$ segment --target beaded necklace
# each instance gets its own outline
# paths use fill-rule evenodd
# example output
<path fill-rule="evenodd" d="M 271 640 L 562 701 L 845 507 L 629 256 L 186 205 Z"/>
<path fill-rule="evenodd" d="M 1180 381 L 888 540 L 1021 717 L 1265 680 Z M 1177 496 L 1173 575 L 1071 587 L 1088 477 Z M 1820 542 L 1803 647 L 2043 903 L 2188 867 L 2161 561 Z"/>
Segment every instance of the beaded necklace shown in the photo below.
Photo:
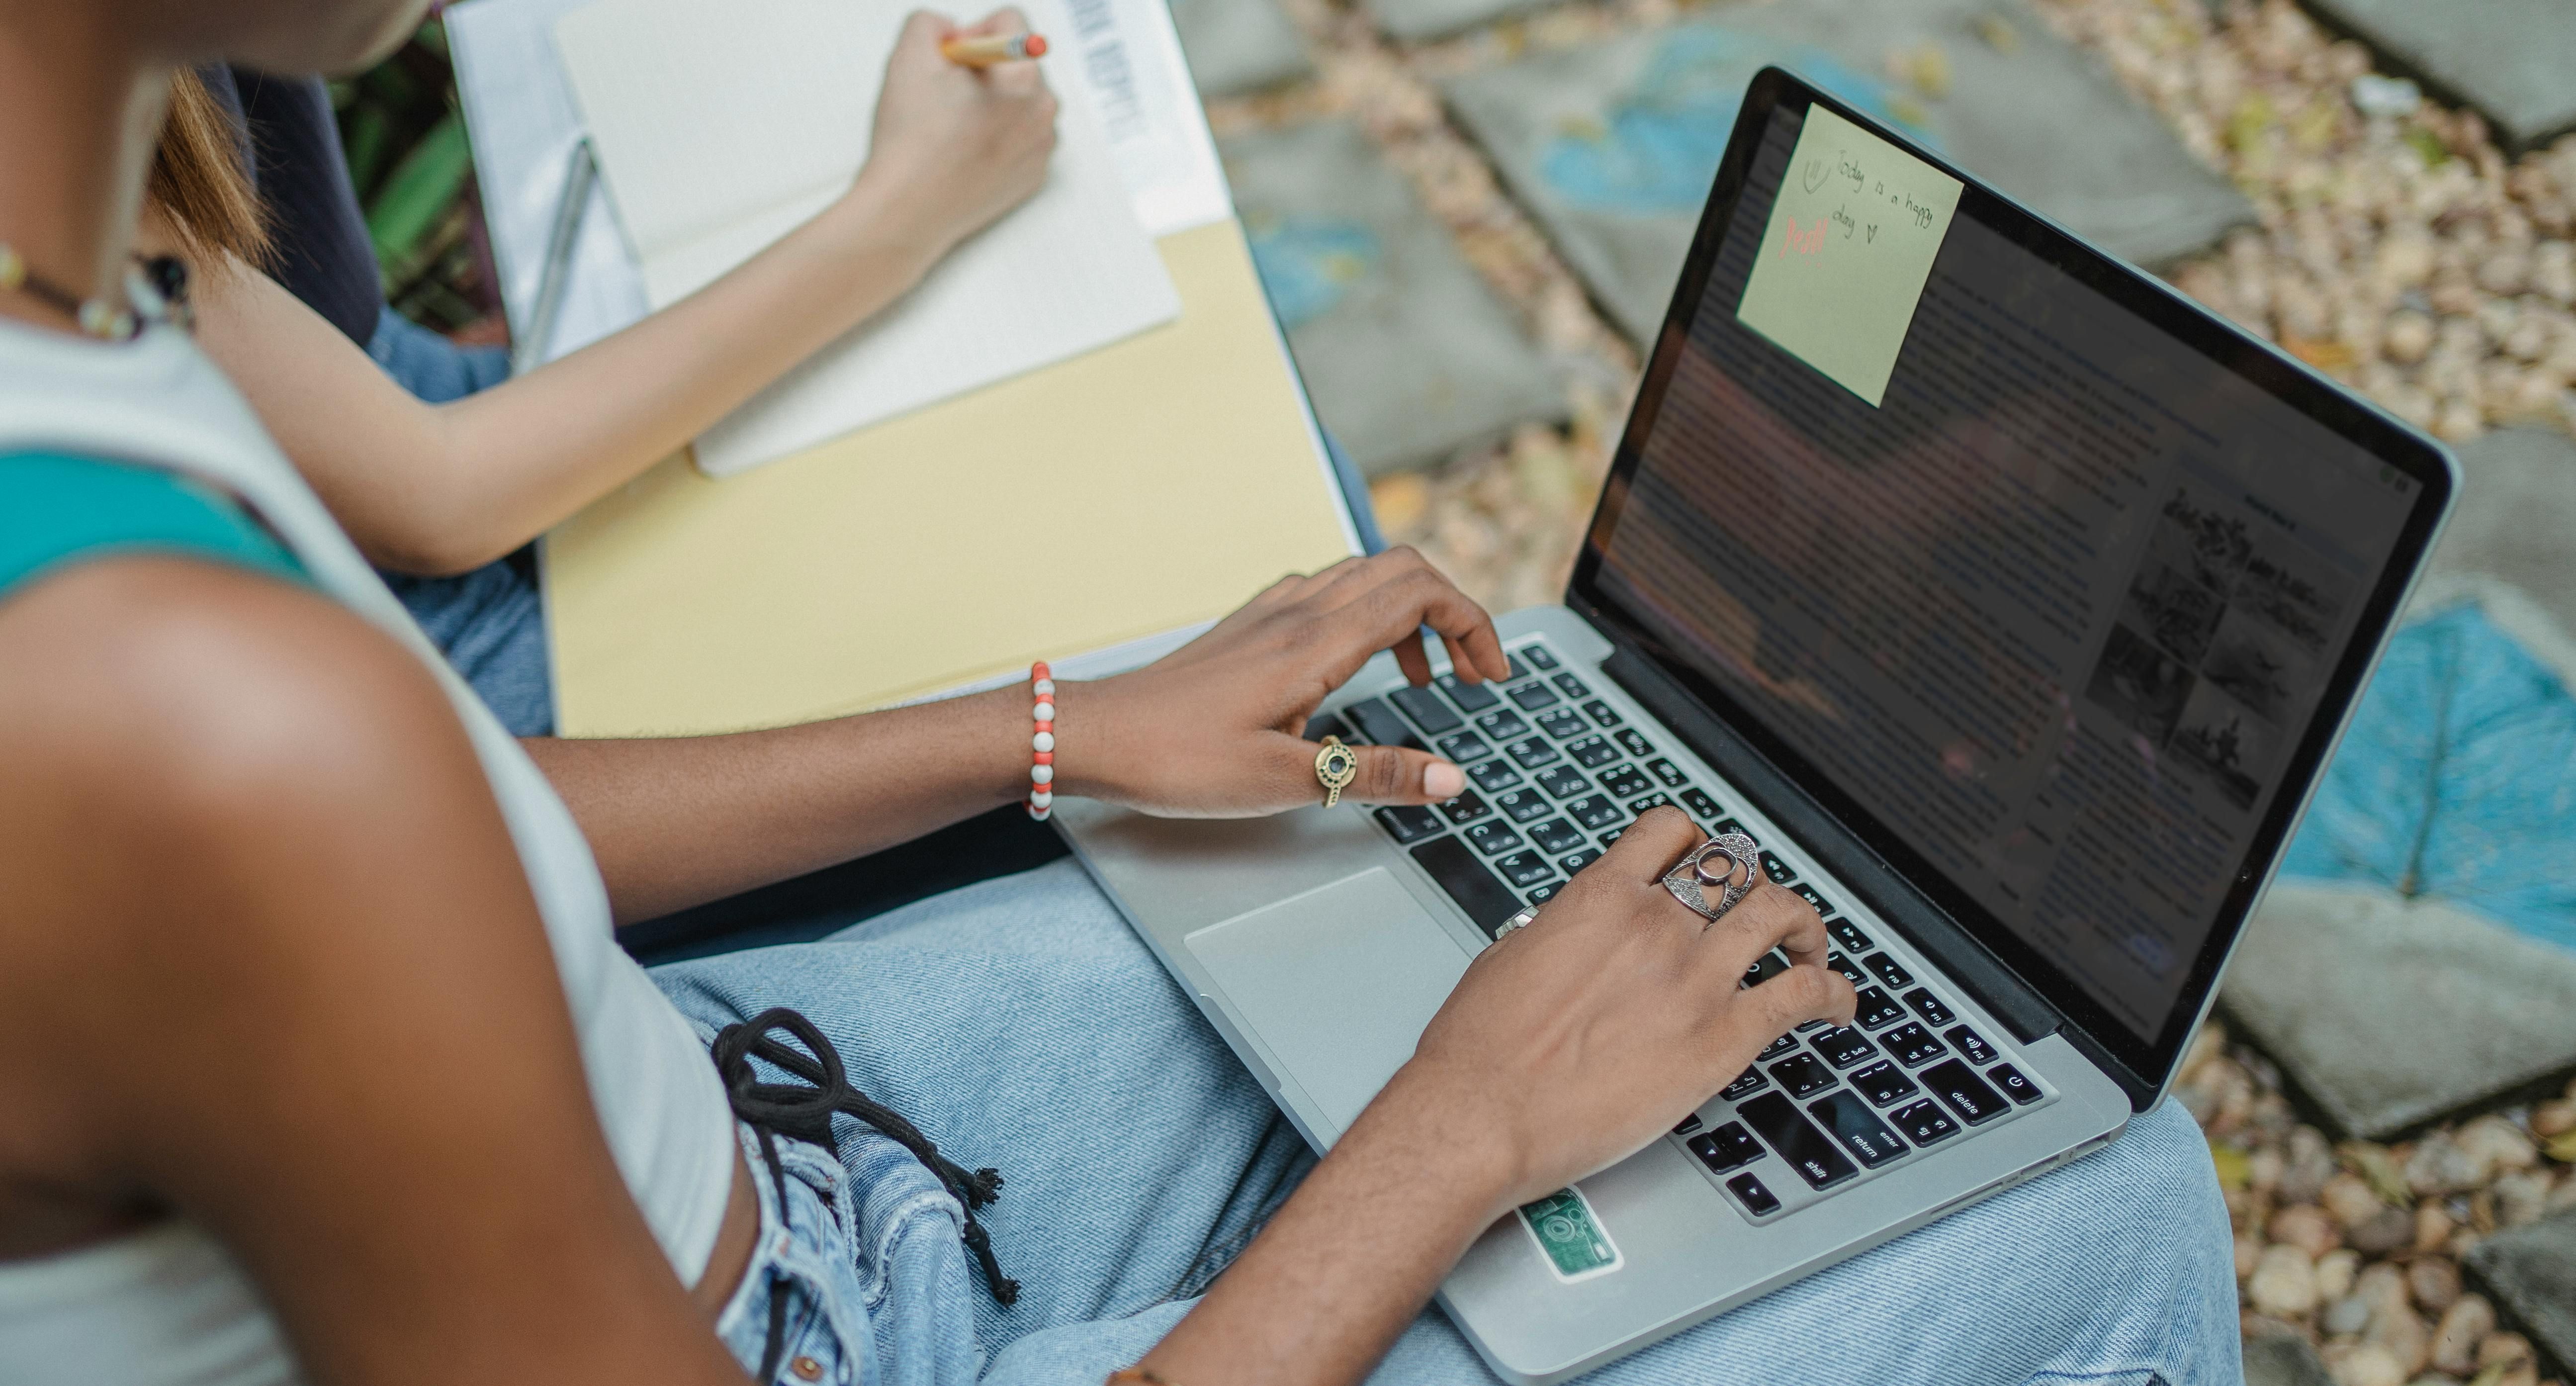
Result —
<path fill-rule="evenodd" d="M 193 315 L 188 300 L 186 266 L 174 256 L 137 257 L 137 270 L 128 275 L 128 297 L 140 305 L 143 311 L 118 307 L 101 298 L 84 298 L 37 274 L 19 252 L 6 242 L 0 242 L 0 292 L 22 292 L 73 317 L 82 333 L 105 340 L 126 342 L 139 334 L 145 321 L 169 322 L 185 330 L 193 327 Z"/>

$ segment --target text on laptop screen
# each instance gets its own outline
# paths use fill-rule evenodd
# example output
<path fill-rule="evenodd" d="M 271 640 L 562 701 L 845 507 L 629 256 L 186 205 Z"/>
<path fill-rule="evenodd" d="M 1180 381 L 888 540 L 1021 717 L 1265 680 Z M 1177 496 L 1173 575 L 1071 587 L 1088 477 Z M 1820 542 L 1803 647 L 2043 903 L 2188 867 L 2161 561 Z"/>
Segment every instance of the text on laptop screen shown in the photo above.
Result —
<path fill-rule="evenodd" d="M 1800 144 L 1801 115 L 1774 109 L 1649 433 L 1600 559 L 1599 586 L 1859 807 L 2148 1042 L 2162 1034 L 2191 968 L 2410 512 L 2417 483 L 1959 210 L 1949 217 L 1875 404 L 1861 390 L 1879 379 L 1805 344 L 1830 338 L 1813 323 L 1769 336 L 1747 324 L 1790 320 L 1756 257 L 1784 257 L 1786 272 L 1853 263 L 1906 205 L 1871 196 L 1876 170 L 1860 169 L 1849 215 L 1773 218 L 1773 204 L 1797 154 L 1800 205 L 1830 190 L 1835 162 Z M 1931 187 L 1947 175 L 1872 139 Z M 1884 304 L 1853 330 L 1886 332 Z"/>

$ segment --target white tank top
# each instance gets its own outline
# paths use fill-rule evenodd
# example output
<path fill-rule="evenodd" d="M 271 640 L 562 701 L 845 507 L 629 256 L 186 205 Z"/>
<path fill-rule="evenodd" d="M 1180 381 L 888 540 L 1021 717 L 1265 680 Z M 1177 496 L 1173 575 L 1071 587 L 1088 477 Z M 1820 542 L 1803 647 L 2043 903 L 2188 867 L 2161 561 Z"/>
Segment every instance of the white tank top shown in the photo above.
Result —
<path fill-rule="evenodd" d="M 238 495 L 301 561 L 318 587 L 394 636 L 436 672 L 471 739 L 505 818 L 541 913 L 576 1029 L 592 1097 L 620 1172 L 679 1277 L 694 1284 L 708 1263 L 726 1208 L 734 1154 L 732 1115 L 711 1063 L 691 1028 L 616 943 L 603 882 L 573 818 L 531 761 L 434 650 L 274 444 L 242 397 L 184 334 L 160 327 L 121 345 L 47 333 L 0 320 L 0 455 L 34 450 L 139 463 L 195 477 Z M 237 1386 L 303 1379 L 257 1290 L 211 1236 L 182 1220 L 50 1258 L 0 1262 L 0 1378 L 13 1386 Z"/>

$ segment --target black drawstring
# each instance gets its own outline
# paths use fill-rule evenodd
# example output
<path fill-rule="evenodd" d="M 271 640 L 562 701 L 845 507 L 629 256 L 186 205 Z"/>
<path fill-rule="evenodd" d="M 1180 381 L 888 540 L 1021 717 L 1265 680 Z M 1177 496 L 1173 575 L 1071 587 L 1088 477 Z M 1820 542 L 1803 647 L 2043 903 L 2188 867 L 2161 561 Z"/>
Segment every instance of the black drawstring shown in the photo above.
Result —
<path fill-rule="evenodd" d="M 781 1210 L 784 1217 L 783 1175 L 771 1131 L 833 1150 L 832 1113 L 845 1112 L 901 1144 L 935 1175 L 964 1209 L 963 1242 L 978 1262 L 993 1298 L 1004 1307 L 1015 1303 L 1019 1285 L 1002 1274 L 986 1232 L 973 1211 L 992 1202 L 1005 1181 L 996 1168 L 969 1171 L 948 1158 L 911 1122 L 850 1086 L 838 1051 L 810 1021 L 792 1009 L 779 1007 L 721 1030 L 711 1052 L 735 1113 L 758 1129 L 774 1181 L 781 1182 Z M 805 1086 L 759 1083 L 749 1060 L 756 1056 L 799 1079 Z M 773 1296 L 770 1356 L 779 1351 L 783 1300 Z M 785 1030 L 804 1046 L 805 1053 L 769 1037 L 773 1030 Z M 764 1367 L 759 1381 L 773 1380 L 774 1362 Z"/>

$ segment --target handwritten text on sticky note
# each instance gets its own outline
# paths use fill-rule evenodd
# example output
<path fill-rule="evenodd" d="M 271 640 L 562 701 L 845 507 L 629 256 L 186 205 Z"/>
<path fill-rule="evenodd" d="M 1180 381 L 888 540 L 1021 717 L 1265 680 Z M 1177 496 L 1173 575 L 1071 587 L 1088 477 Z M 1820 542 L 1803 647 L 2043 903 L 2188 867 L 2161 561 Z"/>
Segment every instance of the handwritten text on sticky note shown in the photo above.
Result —
<path fill-rule="evenodd" d="M 1962 183 L 1820 105 L 1810 106 L 1737 313 L 1740 321 L 1878 407 L 1962 190 Z"/>

